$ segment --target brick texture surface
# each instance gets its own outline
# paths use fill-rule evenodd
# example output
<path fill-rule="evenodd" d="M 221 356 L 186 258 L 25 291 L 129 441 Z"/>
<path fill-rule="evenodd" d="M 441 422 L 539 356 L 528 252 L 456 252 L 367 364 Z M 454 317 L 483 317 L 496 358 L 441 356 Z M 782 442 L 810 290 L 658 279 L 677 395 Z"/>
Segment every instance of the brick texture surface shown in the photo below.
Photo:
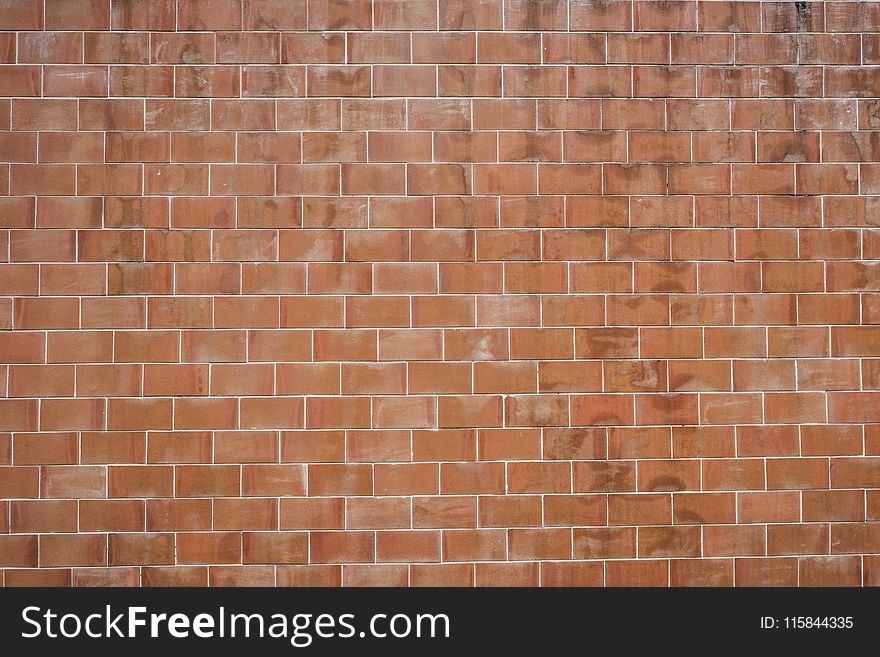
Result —
<path fill-rule="evenodd" d="M 871 585 L 880 578 L 880 2 L 785 2 L 549 0 L 0 0 L 0 583 L 7 585 L 738 585 Z"/>

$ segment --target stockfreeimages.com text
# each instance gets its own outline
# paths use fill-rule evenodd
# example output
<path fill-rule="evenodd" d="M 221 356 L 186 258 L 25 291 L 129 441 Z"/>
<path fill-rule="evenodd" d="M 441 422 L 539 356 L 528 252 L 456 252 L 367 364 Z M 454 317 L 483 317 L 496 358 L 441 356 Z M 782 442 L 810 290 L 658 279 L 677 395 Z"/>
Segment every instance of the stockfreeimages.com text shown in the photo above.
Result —
<path fill-rule="evenodd" d="M 187 614 L 183 613 L 152 613 L 142 606 L 127 607 L 124 611 L 116 612 L 108 604 L 102 612 L 87 614 L 66 613 L 62 614 L 35 606 L 26 607 L 21 612 L 26 628 L 20 635 L 24 638 L 122 638 L 169 637 L 182 639 L 192 637 L 208 639 L 229 638 L 264 638 L 287 639 L 294 647 L 307 647 L 317 638 L 327 639 L 336 638 L 450 638 L 450 620 L 446 614 L 373 614 L 360 631 L 354 614 L 300 613 L 288 615 L 282 613 L 266 614 L 229 613 L 223 606 L 212 613 Z"/>

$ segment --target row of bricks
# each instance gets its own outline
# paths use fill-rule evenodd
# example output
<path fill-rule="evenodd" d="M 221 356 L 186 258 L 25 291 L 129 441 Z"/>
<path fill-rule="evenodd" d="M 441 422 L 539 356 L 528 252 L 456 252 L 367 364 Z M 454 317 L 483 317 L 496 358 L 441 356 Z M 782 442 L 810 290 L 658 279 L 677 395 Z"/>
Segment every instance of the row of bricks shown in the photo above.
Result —
<path fill-rule="evenodd" d="M 328 395 L 518 394 L 573 392 L 683 392 L 872 390 L 880 388 L 880 360 L 833 359 L 775 360 L 650 360 L 505 362 L 385 363 L 290 363 L 146 365 L 15 365 L 0 367 L 4 380 L 0 390 L 12 398 L 93 396 L 100 394 L 119 396 L 213 396 Z M 109 380 L 119 385 L 110 389 Z M 71 352 L 63 352 L 69 361 Z"/>
<path fill-rule="evenodd" d="M 226 98 L 265 96 L 314 97 L 434 97 L 440 95 L 440 66 L 427 64 L 313 65 L 274 66 L 270 65 L 180 65 L 161 67 L 125 65 L 52 65 L 0 64 L 0 96 L 37 97 L 175 96 L 182 98 Z M 486 71 L 476 65 L 463 80 L 461 67 L 445 68 L 448 75 L 446 92 L 450 95 L 494 95 L 481 89 L 500 90 L 502 96 L 516 98 L 632 97 L 636 98 L 759 97 L 876 98 L 880 93 L 876 66 L 767 65 L 734 66 L 710 65 L 561 65 L 503 65 Z"/>
<path fill-rule="evenodd" d="M 752 279 L 762 267 L 768 282 L 763 291 L 792 291 L 777 285 L 796 269 L 811 279 L 828 274 L 828 291 L 869 290 L 871 263 L 825 262 L 825 271 L 810 260 L 877 260 L 880 256 L 880 230 L 852 228 L 723 227 L 693 229 L 693 200 L 688 197 L 635 197 L 630 221 L 638 226 L 563 228 L 562 199 L 505 198 L 501 203 L 504 228 L 467 230 L 399 229 L 382 224 L 385 210 L 419 209 L 419 205 L 406 202 L 373 205 L 369 223 L 380 225 L 369 230 L 344 228 L 292 230 L 271 227 L 214 229 L 186 224 L 232 222 L 225 208 L 234 216 L 234 203 L 174 202 L 173 229 L 101 229 L 100 203 L 42 202 L 36 229 L 22 227 L 0 232 L 3 263 L 43 263 L 4 265 L 4 289 L 19 295 L 35 294 L 39 282 L 50 290 L 64 277 L 76 273 L 85 277 L 80 294 L 105 293 L 107 277 L 136 269 L 116 262 L 175 263 L 183 294 L 193 293 L 186 284 L 215 270 L 228 285 L 212 289 L 216 293 L 243 291 L 287 293 L 370 293 L 372 279 L 383 288 L 393 287 L 387 277 L 406 272 L 414 281 L 398 283 L 398 289 L 424 293 L 501 293 L 504 279 L 511 288 L 523 287 L 522 272 L 531 267 L 551 285 L 535 285 L 535 291 L 551 292 L 571 274 L 572 292 L 678 292 L 759 291 L 763 284 Z M 283 212 L 299 205 L 290 200 L 252 204 L 265 212 L 250 216 L 246 204 L 240 200 L 239 223 L 253 224 L 296 223 L 295 217 Z M 740 270 L 741 285 L 734 290 L 713 284 L 713 271 L 726 267 Z M 3 217 L 9 224 L 33 225 L 33 212 Z M 430 224 L 430 214 L 421 222 L 411 214 L 403 221 Z M 200 261 L 229 262 L 233 265 L 193 265 Z M 526 228 L 532 220 L 548 225 L 543 228 Z M 844 286 L 862 277 L 862 284 L 849 289 Z M 64 228 L 83 224 L 96 230 Z M 54 214 L 72 208 L 73 214 Z M 108 264 L 54 264 L 71 262 Z M 154 265 L 156 273 L 168 268 Z M 571 261 L 570 267 L 554 261 Z M 76 294 L 75 284 L 66 292 Z M 202 276 L 188 275 L 201 269 Z"/>
<path fill-rule="evenodd" d="M 175 266 L 100 264 L 0 264 L 0 292 L 22 296 L 4 307 L 4 327 L 22 330 L 81 328 L 156 328 L 367 327 L 449 327 L 498 326 L 504 310 L 519 309 L 523 314 L 508 321 L 512 327 L 704 325 L 708 326 L 877 324 L 877 294 L 840 294 L 877 289 L 871 264 L 830 267 L 825 290 L 838 294 L 821 294 L 823 274 L 808 267 L 741 266 L 656 263 L 597 263 L 558 269 L 495 263 L 440 265 L 411 263 L 376 265 L 372 275 L 346 266 L 338 270 L 352 278 L 331 278 L 331 269 L 275 262 L 256 264 L 180 264 Z M 115 324 L 99 322 L 100 312 L 111 305 L 127 311 Z M 233 311 L 247 307 L 256 313 L 252 324 L 242 324 Z M 521 275 L 550 273 L 554 276 L 535 283 L 523 282 Z M 147 300 L 130 296 L 115 299 L 98 295 L 157 294 Z M 81 317 L 53 318 L 53 311 L 82 312 Z M 788 276 L 801 273 L 811 278 L 794 286 Z M 151 285 L 139 277 L 151 274 L 162 277 Z M 738 275 L 734 282 L 718 283 L 721 275 Z M 643 321 L 633 321 L 633 312 L 643 311 Z M 62 295 L 83 296 L 81 306 L 76 298 L 53 298 Z M 627 276 L 617 284 L 606 276 Z M 394 276 L 414 276 L 410 281 L 394 280 Z M 479 278 L 470 281 L 460 278 L 469 274 Z M 527 292 L 543 295 L 532 297 L 518 296 Z M 497 296 L 504 290 L 517 296 Z"/>
<path fill-rule="evenodd" d="M 859 324 L 860 297 L 856 294 L 817 295 L 809 293 L 876 291 L 874 263 L 775 262 L 673 263 L 666 262 L 526 263 L 385 263 L 199 263 L 1 264 L 3 294 L 44 295 L 43 299 L 25 296 L 15 299 L 15 327 L 22 329 L 65 329 L 79 326 L 79 298 L 46 298 L 58 295 L 82 295 L 83 328 L 144 327 L 148 305 L 139 297 L 106 298 L 94 296 L 147 294 L 224 295 L 215 297 L 149 298 L 150 328 L 264 328 L 358 326 L 404 327 L 496 325 L 504 310 L 517 308 L 524 312 L 513 325 L 538 326 L 540 312 L 545 326 L 658 325 L 699 323 L 718 326 L 735 324 Z M 861 295 L 862 322 L 874 323 L 876 295 Z M 114 323 L 100 322 L 101 312 L 110 305 L 129 310 Z M 235 318 L 236 311 L 247 307 L 255 313 L 252 325 Z M 514 295 L 532 293 L 543 297 L 494 296 L 503 290 Z M 6 307 L 8 329 L 12 327 L 12 305 Z M 412 275 L 414 280 L 394 282 L 393 276 Z M 644 311 L 643 321 L 633 321 L 633 311 Z M 225 296 L 242 294 L 275 296 Z M 287 296 L 307 293 L 317 296 Z"/>
<path fill-rule="evenodd" d="M 462 428 L 479 427 L 711 425 L 777 423 L 781 424 L 816 423 L 880 423 L 880 392 L 815 392 L 667 393 L 621 393 L 513 395 L 368 396 L 214 397 L 144 398 L 92 398 L 0 399 L 0 431 L 48 431 L 212 429 Z"/>
<path fill-rule="evenodd" d="M 330 158 L 344 162 L 337 167 L 330 165 L 313 171 L 334 171 L 342 178 L 342 189 L 357 189 L 357 178 L 369 176 L 371 168 L 347 162 L 351 159 L 392 164 L 404 158 L 408 162 L 573 162 L 577 163 L 706 162 L 777 163 L 790 162 L 880 162 L 880 132 L 807 132 L 744 132 L 604 131 L 411 132 L 330 133 L 250 132 L 212 134 L 153 132 L 48 132 L 0 132 L 0 145 L 4 161 L 12 163 L 149 163 L 156 162 L 269 164 L 274 163 L 323 163 Z M 392 176 L 400 167 L 388 166 L 381 168 Z"/>
<path fill-rule="evenodd" d="M 822 292 L 822 275 L 807 267 L 781 269 L 764 266 L 765 275 L 785 272 L 789 276 L 764 285 L 764 291 L 778 294 L 625 294 L 588 284 L 581 294 L 566 294 L 564 267 L 561 283 L 516 284 L 508 280 L 507 291 L 516 295 L 372 296 L 369 289 L 313 290 L 313 296 L 278 296 L 270 279 L 260 291 L 268 296 L 194 296 L 145 298 L 133 296 L 21 297 L 0 304 L 0 328 L 22 331 L 89 329 L 157 329 L 152 333 L 134 332 L 122 333 L 121 362 L 177 362 L 179 336 L 171 329 L 315 329 L 317 360 L 432 360 L 444 358 L 441 345 L 447 343 L 446 360 L 467 360 L 554 359 L 589 358 L 729 358 L 853 356 L 880 356 L 870 345 L 878 330 L 872 326 L 842 327 L 850 324 L 877 324 L 878 294 L 856 295 L 780 294 L 788 291 Z M 152 285 L 141 280 L 121 289 L 121 276 L 170 275 L 170 267 L 142 265 L 110 265 L 111 294 L 172 294 L 170 277 Z M 42 340 L 35 336 L 10 336 L 2 354 L 13 354 L 12 362 L 41 362 Z M 110 336 L 83 334 L 79 344 L 86 361 L 107 361 Z M 210 289 L 218 279 L 199 279 L 198 289 L 177 288 L 192 294 L 238 294 L 238 289 Z M 421 336 L 431 342 L 396 359 L 392 354 L 407 339 Z M 233 352 L 239 341 L 233 334 L 203 332 L 201 340 L 226 341 Z M 71 283 L 63 293 L 101 294 L 91 279 L 79 290 Z M 639 332 L 638 326 L 651 346 L 666 337 L 671 343 L 639 353 Z M 311 332 L 285 332 L 299 346 L 305 343 L 308 360 Z M 859 274 L 877 272 L 863 266 L 850 269 L 856 288 L 866 286 Z M 622 270 L 611 268 L 586 268 L 593 273 L 613 274 Z M 33 356 L 20 359 L 23 348 L 37 346 Z M 522 348 L 509 350 L 508 324 L 513 338 Z M 811 276 L 805 283 L 790 282 L 800 272 Z M 523 267 L 519 273 L 545 273 L 540 267 Z M 333 328 L 352 328 L 347 338 Z M 225 273 L 194 264 L 204 273 Z M 359 296 L 324 296 L 355 291 Z M 445 331 L 406 331 L 444 327 Z M 597 342 L 613 340 L 602 351 Z M 520 293 L 544 293 L 540 299 Z M 169 349 L 164 357 L 156 357 L 162 348 Z M 74 273 L 61 266 L 57 274 Z M 271 271 L 283 276 L 284 266 Z M 834 325 L 830 332 L 817 325 Z M 738 272 L 730 267 L 716 272 Z M 806 340 L 798 350 L 795 340 Z M 376 341 L 376 329 L 385 329 Z M 257 360 L 292 360 L 272 357 Z M 51 340 L 77 340 L 62 336 Z M 547 339 L 543 348 L 535 343 Z M 732 344 L 737 337 L 746 342 Z"/>
<path fill-rule="evenodd" d="M 79 258 L 62 251 L 74 249 L 76 240 L 50 230 L 12 232 L 12 262 L 0 263 L 0 294 L 16 295 L 16 328 L 59 328 L 18 316 L 29 309 L 43 318 L 54 302 L 32 300 L 30 296 L 162 295 L 351 295 L 345 301 L 349 326 L 356 326 L 378 308 L 394 317 L 377 326 L 409 325 L 409 300 L 404 295 L 412 295 L 413 325 L 474 325 L 474 296 L 447 295 L 544 294 L 543 299 L 533 298 L 533 308 L 544 305 L 546 325 L 603 323 L 605 307 L 602 295 L 608 295 L 608 324 L 623 323 L 618 304 L 638 301 L 622 295 L 645 294 L 642 300 L 655 307 L 669 296 L 680 319 L 688 315 L 681 303 L 703 308 L 707 324 L 731 323 L 734 308 L 738 324 L 769 323 L 838 324 L 858 323 L 859 296 L 842 294 L 829 298 L 808 293 L 872 292 L 878 289 L 874 262 L 823 262 L 828 258 L 860 258 L 858 231 L 802 232 L 800 262 L 796 252 L 799 242 L 783 232 L 740 231 L 736 240 L 743 248 L 736 263 L 730 254 L 699 253 L 707 245 L 733 246 L 730 236 L 709 232 L 674 235 L 673 249 L 697 251 L 702 262 L 628 261 L 619 255 L 606 262 L 577 262 L 604 259 L 605 232 L 547 231 L 541 250 L 539 234 L 491 233 L 478 242 L 485 257 L 493 246 L 500 258 L 482 257 L 479 262 L 411 262 L 407 240 L 377 231 L 351 235 L 345 249 L 349 262 L 304 263 L 276 255 L 278 236 L 272 231 L 203 232 L 147 235 L 148 263 L 120 263 L 124 260 L 143 261 L 143 235 L 130 232 L 115 235 L 110 230 L 79 236 Z M 180 298 L 171 299 L 150 298 L 150 313 L 158 313 L 151 326 L 171 325 L 169 311 L 177 304 L 179 327 L 211 326 L 212 298 Z M 310 245 L 334 247 L 333 241 L 302 233 L 282 236 L 281 249 Z M 264 308 L 255 327 L 262 325 L 270 301 L 252 297 L 233 300 L 225 296 L 216 299 L 217 310 L 231 303 Z M 447 305 L 447 322 L 428 324 L 434 306 Z M 641 234 L 643 247 L 655 242 L 669 243 L 664 234 Z M 183 262 L 167 262 L 175 250 L 191 248 Z M 871 323 L 872 294 L 864 296 L 865 323 Z M 545 262 L 522 262 L 530 251 L 541 251 Z M 325 299 L 327 310 L 342 308 L 342 297 Z M 832 304 L 842 303 L 840 314 L 832 318 L 823 313 Z M 612 245 L 628 244 L 629 235 L 611 234 Z M 657 324 L 656 313 L 647 313 L 643 325 Z M 867 235 L 865 250 L 874 250 L 874 235 Z M 693 244 L 702 236 L 716 241 Z M 281 305 L 298 301 L 288 296 Z M 680 252 L 672 260 L 686 260 Z M 332 320 L 323 326 L 343 325 Z"/>
<path fill-rule="evenodd" d="M 0 582 L 8 586 L 136 586 L 157 587 L 180 586 L 320 586 L 324 587 L 355 586 L 616 586 L 855 586 L 880 584 L 880 558 L 870 555 L 863 556 L 830 556 L 678 559 L 656 560 L 497 562 L 392 565 L 384 564 L 365 565 L 195 566 L 172 566 L 12 569 L 0 570 Z"/>
<path fill-rule="evenodd" d="M 94 396 L 97 390 L 109 394 L 109 388 L 95 386 L 111 369 L 129 376 L 119 379 L 130 385 L 118 387 L 117 396 L 169 396 L 232 395 L 252 396 L 306 394 L 498 394 L 565 392 L 768 391 L 877 389 L 879 360 L 833 359 L 779 360 L 642 360 L 507 362 L 485 361 L 478 362 L 344 363 L 285 363 L 162 365 L 97 366 L 87 365 L 12 365 L 0 371 L 9 377 L 3 388 L 8 397 L 53 397 Z M 61 360 L 70 360 L 70 352 L 64 350 Z"/>
<path fill-rule="evenodd" d="M 154 0 L 147 5 L 135 0 L 6 0 L 0 4 L 4 14 L 0 29 L 49 30 L 302 30 L 325 31 L 353 30 L 366 31 L 403 30 L 426 31 L 446 30 L 653 31 L 815 32 L 880 31 L 880 2 L 782 2 L 677 0 L 673 1 L 617 0 L 598 2 L 588 0 L 481 0 L 477 3 L 461 0 L 306 0 Z"/>
<path fill-rule="evenodd" d="M 458 164 L 353 163 L 317 166 L 258 164 L 130 164 L 11 164 L 0 169 L 0 184 L 7 185 L 13 195 L 93 196 L 98 195 L 241 196 L 304 195 L 382 196 L 483 195 L 598 195 L 602 194 L 663 195 L 763 194 L 768 195 L 837 195 L 870 194 L 880 192 L 880 164 L 759 163 L 706 164 L 556 164 L 552 163 Z M 324 199 L 312 201 L 326 206 L 364 206 L 365 199 Z"/>
<path fill-rule="evenodd" d="M 716 546 L 717 535 L 704 538 L 705 529 L 698 527 L 641 527 L 622 531 L 569 528 L 520 528 L 489 530 L 407 530 L 326 532 L 320 531 L 285 533 L 248 532 L 113 534 L 0 535 L 2 567 L 32 567 L 221 564 L 277 564 L 394 563 L 592 559 L 603 558 L 689 558 L 727 556 L 730 546 Z M 828 525 L 767 526 L 767 555 L 780 556 L 791 554 L 818 555 L 880 552 L 880 523 L 835 523 Z M 601 554 L 604 547 L 611 555 Z"/>
<path fill-rule="evenodd" d="M 468 496 L 457 490 L 437 497 L 430 485 L 395 486 L 388 472 L 394 467 L 377 465 L 377 480 L 387 482 L 390 488 L 410 488 L 404 492 L 376 493 L 382 497 L 333 498 L 343 486 L 326 478 L 316 480 L 331 489 L 322 497 L 257 497 L 271 491 L 278 496 L 283 475 L 265 471 L 286 466 L 244 466 L 244 497 L 201 499 L 205 494 L 228 495 L 230 486 L 225 487 L 190 472 L 188 478 L 178 474 L 178 485 L 190 485 L 177 499 L 154 485 L 153 496 L 145 501 L 124 498 L 138 497 L 137 491 L 122 490 L 122 499 L 110 499 L 89 487 L 88 473 L 81 474 L 75 488 L 84 492 L 84 500 L 26 499 L 2 504 L 4 533 L 106 532 L 165 531 L 248 530 L 328 530 L 388 528 L 445 529 L 456 528 L 561 527 L 568 532 L 572 526 L 676 525 L 681 526 L 772 523 L 825 522 L 840 523 L 880 520 L 880 496 L 876 490 L 814 490 L 808 491 L 766 490 L 708 493 L 641 493 L 524 495 L 520 494 Z M 143 475 L 127 479 L 143 492 L 149 479 Z M 86 466 L 58 467 L 47 470 L 96 470 Z M 178 471 L 210 470 L 206 467 L 178 466 Z M 880 525 L 861 525 L 861 529 L 875 534 Z M 195 482 L 201 493 L 185 497 Z M 836 525 L 845 529 L 859 529 L 859 525 Z M 289 495 L 303 494 L 301 490 L 279 492 Z M 152 468 L 154 481 L 161 473 L 159 468 Z M 112 472 L 138 468 L 111 468 Z M 288 487 L 296 488 L 295 477 Z M 865 486 L 863 477 L 856 485 Z M 595 483 L 586 490 L 601 487 Z"/>
<path fill-rule="evenodd" d="M 227 196 L 318 195 L 359 197 L 352 199 L 322 198 L 312 202 L 325 205 L 325 212 L 336 212 L 336 206 L 363 207 L 367 201 L 361 196 L 506 195 L 728 195 L 837 195 L 880 194 L 880 164 L 761 163 L 599 164 L 523 163 L 488 164 L 356 163 L 323 166 L 258 164 L 22 164 L 0 165 L 0 189 L 9 189 L 13 196 L 95 196 L 106 195 Z"/>
<path fill-rule="evenodd" d="M 608 473 L 619 472 L 626 481 L 635 482 L 635 459 L 648 459 L 646 467 L 656 469 L 663 459 L 790 458 L 795 457 L 880 455 L 880 427 L 873 425 L 763 425 L 754 426 L 501 429 L 433 430 L 263 431 L 180 431 L 56 432 L 0 434 L 0 465 L 152 464 L 265 463 L 342 463 L 347 459 L 356 461 L 398 458 L 415 462 L 497 460 L 584 460 L 609 459 L 629 462 L 605 465 Z M 715 468 L 716 481 L 727 480 L 727 486 L 736 486 L 731 474 L 721 475 L 725 462 L 717 461 L 703 469 Z M 743 462 L 752 483 L 763 481 L 759 463 Z M 36 468 L 24 468 L 25 476 L 37 477 Z M 580 465 L 581 473 L 601 465 Z M 11 478 L 16 470 L 5 469 Z"/>
<path fill-rule="evenodd" d="M 789 495 L 749 496 L 745 491 L 880 487 L 880 457 L 793 457 L 734 459 L 689 459 L 589 461 L 544 461 L 408 463 L 412 448 L 406 431 L 402 436 L 352 432 L 350 460 L 405 461 L 400 463 L 365 463 L 290 465 L 249 465 L 103 466 L 99 465 L 3 466 L 5 498 L 80 499 L 118 497 L 215 497 L 215 513 L 223 496 L 309 496 L 436 495 L 499 495 L 498 500 L 485 502 L 491 508 L 522 509 L 520 502 L 537 511 L 531 517 L 540 521 L 540 499 L 517 500 L 510 495 L 529 493 L 699 491 L 737 491 L 739 493 L 678 496 L 677 522 L 728 522 L 745 521 L 756 499 L 795 500 L 783 512 L 781 502 L 777 511 L 789 521 L 800 519 L 800 490 Z M 668 522 L 673 499 L 668 495 L 647 496 L 613 497 L 608 501 L 610 524 L 661 524 Z M 544 522 L 552 525 L 606 523 L 605 496 L 570 499 L 557 497 L 552 523 L 545 503 Z M 225 515 L 225 522 L 275 522 L 274 500 L 241 502 L 237 498 L 223 507 L 234 511 Z M 227 444 L 227 458 L 249 458 L 254 450 L 272 451 L 278 443 L 234 444 L 235 434 L 217 434 L 218 449 Z M 502 445 L 489 457 L 522 456 L 523 447 Z M 25 435 L 14 443 L 38 454 L 43 450 Z M 273 513 L 239 513 L 246 504 L 273 509 Z M 869 503 L 877 507 L 880 497 L 869 492 Z M 495 526 L 505 526 L 512 519 L 504 515 Z M 841 493 L 832 497 L 853 500 Z M 35 509 L 58 507 L 38 504 Z"/>
<path fill-rule="evenodd" d="M 544 381 L 563 392 L 574 381 L 602 381 L 598 364 L 590 359 L 711 359 L 718 362 L 707 366 L 706 375 L 718 368 L 729 374 L 726 359 L 877 357 L 877 326 L 827 327 L 653 327 L 635 328 L 492 328 L 429 330 L 391 330 L 347 329 L 287 330 L 103 331 L 46 333 L 34 331 L 4 333 L 0 362 L 26 364 L 80 362 L 84 369 L 87 363 L 115 362 L 120 363 L 270 363 L 360 361 L 568 361 L 554 364 L 542 364 Z M 451 380 L 470 379 L 470 363 L 410 363 L 410 370 L 427 372 L 432 366 Z M 793 379 L 793 362 L 766 366 L 761 375 L 781 384 Z M 800 363 L 802 375 L 851 367 L 858 364 L 842 362 L 838 367 L 820 360 Z M 535 379 L 528 363 L 476 365 L 487 372 L 519 369 L 526 379 Z M 876 380 L 876 360 L 862 361 L 865 384 Z M 749 369 L 757 365 L 737 363 L 738 381 L 750 381 Z M 605 363 L 608 372 L 625 372 L 627 366 Z M 671 365 L 682 372 L 699 365 L 683 362 Z M 650 371 L 651 363 L 632 364 L 633 371 Z"/>
<path fill-rule="evenodd" d="M 242 530 L 293 530 L 487 528 L 529 527 L 620 526 L 632 524 L 716 525 L 766 523 L 848 523 L 880 520 L 880 494 L 875 490 L 806 490 L 802 492 L 759 492 L 675 493 L 666 496 L 649 494 L 577 494 L 527 495 L 517 494 L 471 497 L 458 494 L 428 497 L 413 489 L 413 497 L 329 497 L 297 498 L 301 491 L 281 491 L 290 497 L 266 499 L 259 497 L 200 499 L 103 499 L 81 484 L 84 500 L 26 499 L 4 503 L 4 533 L 107 532 Z M 281 489 L 276 474 L 265 475 L 268 466 L 244 466 L 244 496 L 260 496 Z M 759 534 L 761 528 L 740 529 L 741 533 Z M 643 499 L 646 509 L 637 510 L 638 499 Z M 777 527 L 775 531 L 796 531 L 791 527 Z"/>
<path fill-rule="evenodd" d="M 2 264 L 2 293 L 22 295 L 15 300 L 15 327 L 27 329 L 68 328 L 77 326 L 77 317 L 53 317 L 53 310 L 78 311 L 78 299 L 40 299 L 23 296 L 40 293 L 44 296 L 174 294 L 253 295 L 357 295 L 346 298 L 349 326 L 410 326 L 410 294 L 423 296 L 412 296 L 414 326 L 473 326 L 474 297 L 453 295 L 532 294 L 607 294 L 607 321 L 609 325 L 669 324 L 668 295 L 677 295 L 672 303 L 705 304 L 708 324 L 731 323 L 732 297 L 687 297 L 694 294 L 737 293 L 738 324 L 764 323 L 777 324 L 794 323 L 796 292 L 805 311 L 805 323 L 853 323 L 849 312 L 845 321 L 825 321 L 817 304 L 834 300 L 805 294 L 823 292 L 869 292 L 878 290 L 878 268 L 874 262 L 831 262 L 819 261 L 739 263 L 615 262 L 485 262 L 436 265 L 410 263 L 403 253 L 395 266 L 393 254 L 385 265 L 370 263 L 167 263 L 119 263 L 81 264 Z M 279 298 L 218 296 L 214 301 L 216 327 L 278 327 Z M 546 295 L 544 305 L 554 304 L 560 318 L 566 309 L 574 312 L 568 321 L 547 323 L 602 325 L 605 318 L 602 296 L 554 298 Z M 154 312 L 175 303 L 199 320 L 181 327 L 211 326 L 211 299 L 178 299 L 150 299 Z M 257 233 L 256 238 L 272 237 L 258 254 L 253 234 L 233 233 L 213 243 L 231 251 L 236 247 L 251 246 L 245 260 L 267 260 L 276 236 Z M 227 318 L 227 311 L 248 306 L 256 312 L 252 325 Z M 298 297 L 284 296 L 282 315 L 296 313 Z M 342 307 L 342 297 L 319 300 L 328 312 Z M 630 322 L 635 307 L 645 310 L 644 322 Z M 395 283 L 388 278 L 404 274 L 416 276 L 415 280 Z M 376 233 L 370 231 L 362 242 L 381 246 Z M 51 243 L 53 234 L 42 234 L 29 242 Z M 857 295 L 839 297 L 858 308 Z M 450 313 L 444 321 L 434 313 L 444 308 Z M 382 321 L 371 316 L 374 312 L 389 313 Z M 83 281 L 64 280 L 71 275 L 84 275 Z M 106 232 L 94 232 L 97 238 L 114 237 Z M 282 322 L 283 326 L 297 326 L 296 319 Z M 819 322 L 807 318 L 818 309 Z M 761 291 L 779 296 L 751 296 Z M 866 295 L 866 309 L 876 302 Z M 733 280 L 719 281 L 719 277 L 737 275 Z M 441 295 L 437 295 L 438 277 Z"/>
<path fill-rule="evenodd" d="M 192 32 L 188 33 L 108 32 L 0 32 L 0 64 L 128 64 L 132 65 L 273 64 L 686 64 L 713 65 L 880 65 L 880 34 L 779 34 L 599 33 L 565 34 L 558 33 L 428 32 L 343 33 L 261 32 Z"/>
<path fill-rule="evenodd" d="M 823 228 L 810 234 L 814 243 L 823 232 L 846 237 L 842 241 L 855 241 L 855 233 L 832 233 L 832 229 L 850 227 L 874 229 L 880 225 L 880 206 L 874 196 L 822 197 L 798 196 L 691 196 L 541 196 L 537 198 L 518 196 L 374 197 L 367 199 L 336 199 L 324 197 L 176 197 L 0 197 L 0 227 L 27 229 L 100 228 L 122 240 L 122 235 L 107 229 L 142 228 L 177 230 L 167 235 L 187 243 L 206 235 L 179 229 L 279 229 L 306 228 L 298 232 L 302 241 L 320 242 L 314 247 L 291 249 L 284 259 L 304 261 L 341 260 L 344 252 L 343 234 L 330 229 L 361 228 L 433 228 L 410 236 L 410 249 L 420 260 L 447 260 L 476 259 L 476 238 L 486 232 L 448 232 L 440 229 L 640 228 L 630 232 L 629 248 L 616 243 L 625 232 L 611 230 L 606 256 L 610 259 L 661 260 L 684 257 L 698 261 L 717 250 L 730 255 L 730 232 L 661 232 L 656 228 Z M 760 236 L 781 238 L 781 245 L 769 249 L 775 259 L 789 259 L 792 253 L 811 250 L 806 242 L 795 247 L 796 233 L 745 233 L 754 236 L 754 244 L 739 244 L 740 255 L 753 254 L 747 259 L 760 259 L 758 251 L 771 247 Z M 539 231 L 493 231 L 514 243 L 504 249 L 528 260 L 540 260 Z M 199 251 L 198 244 L 191 249 L 170 250 L 175 261 L 185 259 L 186 251 Z M 70 250 L 73 233 L 52 233 Z M 277 235 L 282 243 L 295 241 L 296 234 L 284 230 Z M 872 233 L 863 235 L 865 255 L 870 257 Z M 59 249 L 44 243 L 38 247 L 55 258 Z M 501 260 L 502 249 L 487 252 L 488 259 Z M 712 249 L 695 250 L 705 239 L 711 243 Z M 9 240 L 9 233 L 0 230 L 0 240 Z M 685 250 L 684 234 L 694 243 Z M 47 260 L 31 253 L 32 261 Z M 159 256 L 160 248 L 150 247 Z"/>
<path fill-rule="evenodd" d="M 209 130 L 356 131 L 423 131 L 644 130 L 709 131 L 780 130 L 866 131 L 880 128 L 880 101 L 849 99 L 629 99 L 624 98 L 535 100 L 486 98 L 394 99 L 166 99 L 91 98 L 73 99 L 18 98 L 0 100 L 0 127 L 17 131 L 168 131 L 204 132 Z M 189 135 L 175 135 L 182 151 L 217 150 L 215 142 L 229 139 L 229 135 Z M 366 157 L 364 135 L 336 136 L 349 142 L 348 152 L 325 156 L 329 161 Z M 303 142 L 317 146 L 319 137 L 306 135 Z M 82 134 L 83 141 L 94 137 Z M 413 135 L 413 141 L 426 138 Z"/>

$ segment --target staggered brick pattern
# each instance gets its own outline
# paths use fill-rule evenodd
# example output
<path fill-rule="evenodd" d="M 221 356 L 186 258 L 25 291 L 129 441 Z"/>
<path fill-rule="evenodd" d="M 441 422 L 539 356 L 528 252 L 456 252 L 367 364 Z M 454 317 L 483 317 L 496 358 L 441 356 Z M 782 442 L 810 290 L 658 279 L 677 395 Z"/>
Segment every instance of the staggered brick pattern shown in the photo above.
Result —
<path fill-rule="evenodd" d="M 859 585 L 880 583 L 880 3 L 555 0 L 0 0 L 0 518 L 0 581 L 6 585 L 560 585 Z"/>

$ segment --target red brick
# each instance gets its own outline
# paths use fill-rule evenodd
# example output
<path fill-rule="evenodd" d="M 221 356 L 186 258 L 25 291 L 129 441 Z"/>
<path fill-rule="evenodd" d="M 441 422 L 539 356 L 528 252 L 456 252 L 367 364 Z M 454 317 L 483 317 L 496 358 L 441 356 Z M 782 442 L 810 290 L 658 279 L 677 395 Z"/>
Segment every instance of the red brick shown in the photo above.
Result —
<path fill-rule="evenodd" d="M 245 0 L 133 1 L 0 2 L 0 123 L 2 134 L 0 272 L 0 453 L 7 504 L 0 504 L 0 530 L 11 530 L 4 584 L 73 585 L 851 585 L 876 581 L 877 401 L 880 382 L 877 209 L 872 196 L 880 187 L 876 82 L 869 67 L 880 61 L 876 7 L 852 3 L 616 2 Z"/>

